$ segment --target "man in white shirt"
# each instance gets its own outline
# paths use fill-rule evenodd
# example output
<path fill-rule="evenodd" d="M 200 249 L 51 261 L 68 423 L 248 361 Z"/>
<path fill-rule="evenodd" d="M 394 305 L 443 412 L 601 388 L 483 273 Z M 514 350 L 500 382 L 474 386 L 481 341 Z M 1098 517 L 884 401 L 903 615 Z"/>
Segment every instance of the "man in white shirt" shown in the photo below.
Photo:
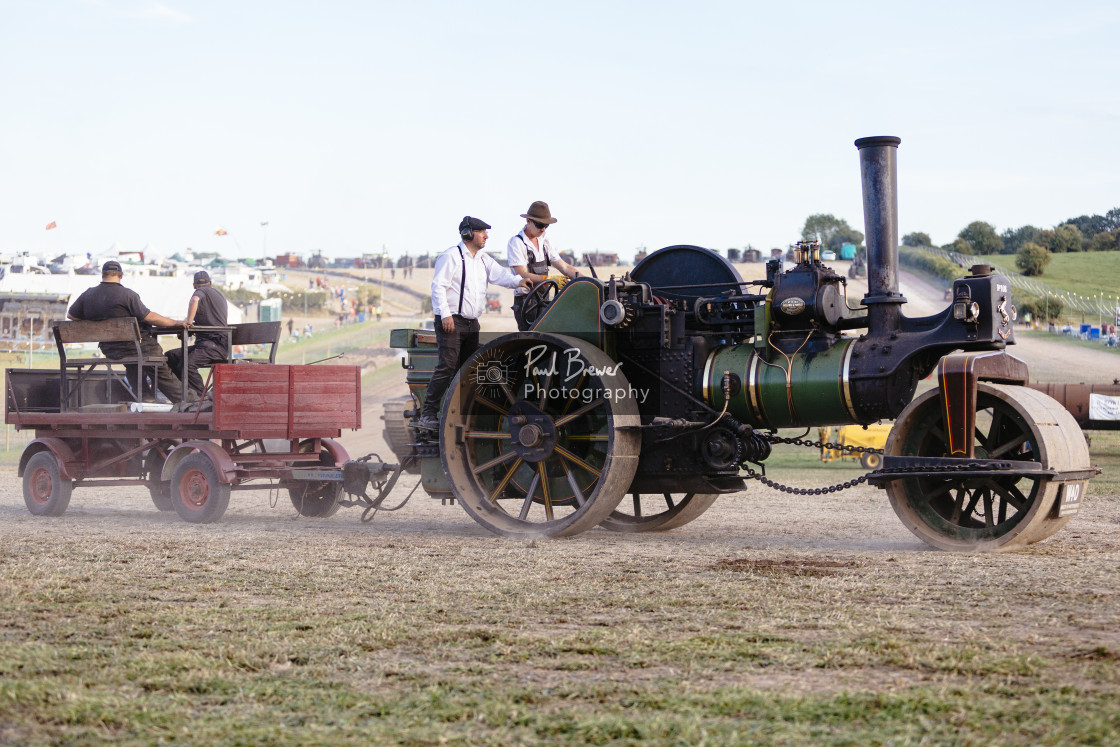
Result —
<path fill-rule="evenodd" d="M 579 273 L 575 268 L 565 262 L 552 247 L 548 238 L 543 235 L 550 225 L 558 221 L 551 216 L 548 204 L 542 201 L 534 201 L 527 212 L 519 217 L 526 218 L 526 224 L 518 234 L 511 238 L 507 246 L 507 262 L 510 268 L 521 277 L 536 283 L 543 282 L 547 277 L 552 266 L 568 278 L 578 277 Z M 523 307 L 527 291 L 518 290 L 515 294 L 513 310 L 519 331 L 527 331 L 531 325 L 523 318 Z"/>
<path fill-rule="evenodd" d="M 438 349 L 438 362 L 431 378 L 417 428 L 432 430 L 438 429 L 438 413 L 444 393 L 459 368 L 478 347 L 479 329 L 478 317 L 485 311 L 487 284 L 492 283 L 508 288 L 529 287 L 530 281 L 502 266 L 481 251 L 487 241 L 490 225 L 476 218 L 465 216 L 459 226 L 461 242 L 442 253 L 436 260 L 431 295 Z"/>

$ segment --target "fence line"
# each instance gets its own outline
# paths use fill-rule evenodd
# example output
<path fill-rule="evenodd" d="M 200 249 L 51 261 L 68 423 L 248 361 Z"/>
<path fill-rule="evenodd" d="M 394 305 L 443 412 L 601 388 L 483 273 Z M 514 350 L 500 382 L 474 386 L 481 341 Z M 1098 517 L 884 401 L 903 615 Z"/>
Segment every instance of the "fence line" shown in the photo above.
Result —
<path fill-rule="evenodd" d="M 1008 278 L 1013 287 L 1022 289 L 1042 298 L 1049 295 L 1062 299 L 1068 308 L 1087 314 L 1097 314 L 1101 317 L 1107 317 L 1109 325 L 1114 323 L 1116 311 L 1110 300 L 1102 296 L 1088 297 L 1068 291 L 1059 290 L 1040 281 L 1009 270 L 992 262 L 992 256 L 983 256 L 969 255 L 934 247 L 923 246 L 918 248 L 934 255 L 942 257 L 964 268 L 977 264 L 987 264 Z"/>

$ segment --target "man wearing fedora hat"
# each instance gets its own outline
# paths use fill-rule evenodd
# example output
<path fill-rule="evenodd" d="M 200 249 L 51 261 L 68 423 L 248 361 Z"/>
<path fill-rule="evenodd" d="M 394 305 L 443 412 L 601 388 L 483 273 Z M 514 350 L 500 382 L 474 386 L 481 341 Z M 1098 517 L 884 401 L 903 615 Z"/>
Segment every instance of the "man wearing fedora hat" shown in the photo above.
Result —
<path fill-rule="evenodd" d="M 522 230 L 509 241 L 507 247 L 507 262 L 511 270 L 535 284 L 545 280 L 552 266 L 568 278 L 578 277 L 580 272 L 564 261 L 552 247 L 548 238 L 544 235 L 549 226 L 558 220 L 551 215 L 548 204 L 542 201 L 534 201 L 526 213 L 519 216 L 527 220 Z M 515 293 L 513 308 L 519 331 L 526 331 L 531 325 L 524 320 L 523 308 L 527 290 L 518 289 Z"/>
<path fill-rule="evenodd" d="M 214 288 L 209 273 L 204 270 L 195 273 L 193 280 L 194 292 L 189 301 L 186 319 L 187 324 L 208 327 L 227 327 L 228 303 L 221 292 Z M 200 331 L 195 333 L 195 343 L 187 349 L 187 380 L 192 400 L 201 398 L 205 384 L 197 370 L 201 367 L 227 360 L 228 351 L 226 334 L 214 331 Z M 182 372 L 183 352 L 180 347 L 167 352 L 169 366 L 176 372 Z"/>
<path fill-rule="evenodd" d="M 438 361 L 430 380 L 421 414 L 414 427 L 426 430 L 438 429 L 438 414 L 443 396 L 456 372 L 479 346 L 479 317 L 486 307 L 486 289 L 490 283 L 509 288 L 528 287 L 530 281 L 520 277 L 481 251 L 487 242 L 490 225 L 477 218 L 465 216 L 459 226 L 460 243 L 446 250 L 437 258 L 431 289 L 431 298 L 435 321 Z"/>
<path fill-rule="evenodd" d="M 95 321 L 133 316 L 138 320 L 140 332 L 140 347 L 145 359 L 164 356 L 162 349 L 152 333 L 152 325 L 164 327 L 184 327 L 184 322 L 168 318 L 148 309 L 141 301 L 138 294 L 122 285 L 123 267 L 115 260 L 109 260 L 103 265 L 101 283 L 83 292 L 71 306 L 67 314 L 69 319 Z M 156 386 L 173 404 L 182 400 L 180 379 L 166 366 L 158 366 Z M 99 347 L 106 358 L 117 359 L 135 355 L 134 343 L 129 342 L 101 342 Z M 140 383 L 136 379 L 136 368 L 126 366 L 126 376 L 138 399 L 143 399 Z"/>

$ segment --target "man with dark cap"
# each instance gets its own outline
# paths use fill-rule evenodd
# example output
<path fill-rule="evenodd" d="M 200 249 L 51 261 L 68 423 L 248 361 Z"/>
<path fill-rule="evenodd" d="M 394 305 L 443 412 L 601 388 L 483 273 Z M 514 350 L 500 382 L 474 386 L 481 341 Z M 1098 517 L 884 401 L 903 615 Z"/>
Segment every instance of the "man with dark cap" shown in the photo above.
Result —
<path fill-rule="evenodd" d="M 138 320 L 140 332 L 140 348 L 145 358 L 164 356 L 162 349 L 152 333 L 152 326 L 169 327 L 183 327 L 185 322 L 168 318 L 148 309 L 142 302 L 136 292 L 122 286 L 123 270 L 119 262 L 111 259 L 103 265 L 101 283 L 83 292 L 71 306 L 67 315 L 70 320 L 101 321 L 114 318 L 133 317 Z M 166 366 L 159 366 L 156 386 L 173 404 L 182 400 L 180 379 Z M 98 346 L 108 359 L 119 359 L 135 355 L 135 346 L 130 342 L 102 342 Z M 138 399 L 143 399 L 135 368 L 126 366 L 126 375 Z"/>
<path fill-rule="evenodd" d="M 550 270 L 553 266 L 567 278 L 573 279 L 580 276 L 578 270 L 566 263 L 552 247 L 548 238 L 544 234 L 550 225 L 558 221 L 552 216 L 548 204 L 542 201 L 534 201 L 526 213 L 519 216 L 526 219 L 525 227 L 507 243 L 507 261 L 511 270 L 536 284 L 546 280 Z M 519 331 L 527 331 L 531 325 L 524 319 L 522 311 L 527 293 L 519 289 L 515 294 L 513 308 Z"/>
<path fill-rule="evenodd" d="M 487 241 L 490 225 L 479 219 L 465 216 L 459 226 L 461 242 L 442 253 L 436 260 L 434 277 L 431 286 L 431 296 L 438 349 L 438 361 L 429 384 L 422 411 L 416 427 L 432 431 L 438 427 L 438 414 L 443 396 L 456 372 L 478 347 L 479 331 L 478 317 L 484 312 L 486 305 L 486 290 L 490 282 L 508 288 L 529 287 L 530 281 L 522 278 L 481 251 Z"/>
<path fill-rule="evenodd" d="M 226 327 L 228 304 L 222 293 L 213 287 L 209 275 L 205 270 L 194 274 L 193 284 L 195 290 L 189 301 L 186 319 L 187 324 L 208 327 Z M 226 362 L 228 353 L 226 333 L 211 331 L 197 331 L 195 335 L 195 344 L 187 348 L 187 380 L 191 399 L 200 399 L 204 390 L 204 384 L 198 368 L 220 362 Z M 181 347 L 167 352 L 168 363 L 176 373 L 182 372 L 183 352 Z"/>

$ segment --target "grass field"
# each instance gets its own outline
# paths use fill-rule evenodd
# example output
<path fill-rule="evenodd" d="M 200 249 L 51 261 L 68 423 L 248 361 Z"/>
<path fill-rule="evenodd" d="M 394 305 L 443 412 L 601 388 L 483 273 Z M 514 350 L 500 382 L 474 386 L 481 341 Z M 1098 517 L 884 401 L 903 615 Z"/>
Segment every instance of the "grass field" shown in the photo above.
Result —
<path fill-rule="evenodd" d="M 1117 298 L 1120 293 L 1120 252 L 1081 252 L 1054 254 L 1043 275 L 1037 278 L 1046 284 L 1065 291 L 1091 297 L 1101 294 L 1106 298 Z M 1002 255 L 992 259 L 998 264 L 1003 265 L 1009 270 L 1017 272 L 1014 255 Z"/>

